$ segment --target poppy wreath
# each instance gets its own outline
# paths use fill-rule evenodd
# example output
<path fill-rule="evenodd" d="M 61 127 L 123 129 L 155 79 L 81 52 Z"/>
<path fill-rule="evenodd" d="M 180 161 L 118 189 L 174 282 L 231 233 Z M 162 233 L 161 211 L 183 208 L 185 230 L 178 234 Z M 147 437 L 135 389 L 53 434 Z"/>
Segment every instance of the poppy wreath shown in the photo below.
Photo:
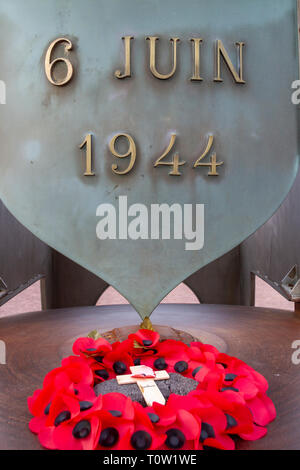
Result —
<path fill-rule="evenodd" d="M 90 337 L 78 338 L 73 345 L 73 355 L 63 359 L 60 367 L 54 369 L 45 376 L 42 389 L 36 390 L 28 400 L 29 410 L 33 416 L 29 424 L 30 430 L 37 435 L 42 446 L 49 449 L 72 450 L 204 450 L 213 448 L 223 450 L 234 450 L 237 435 L 240 439 L 252 441 L 265 437 L 267 431 L 266 426 L 275 419 L 276 413 L 273 403 L 266 394 L 268 387 L 266 379 L 243 361 L 220 352 L 213 346 L 195 342 L 189 345 L 173 340 L 160 341 L 159 333 L 141 328 L 137 333 L 129 335 L 125 341 L 110 344 L 103 338 L 94 339 Z M 154 402 L 152 407 L 143 407 L 121 393 L 112 393 L 96 396 L 93 386 L 122 374 L 129 374 L 131 365 L 148 365 L 154 370 L 165 370 L 170 373 L 179 373 L 198 382 L 197 388 L 185 396 L 171 394 L 165 406 Z"/>

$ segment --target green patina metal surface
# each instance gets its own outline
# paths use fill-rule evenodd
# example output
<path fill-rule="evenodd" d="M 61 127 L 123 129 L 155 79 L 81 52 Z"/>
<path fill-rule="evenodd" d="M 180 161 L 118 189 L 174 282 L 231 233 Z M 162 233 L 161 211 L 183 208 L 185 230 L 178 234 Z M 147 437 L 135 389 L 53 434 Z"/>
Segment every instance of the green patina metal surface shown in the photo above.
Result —
<path fill-rule="evenodd" d="M 226 0 L 143 0 L 43 0 L 0 0 L 0 77 L 7 85 L 7 104 L 0 107 L 0 196 L 11 212 L 39 238 L 113 285 L 129 300 L 142 317 L 149 315 L 164 296 L 185 278 L 243 241 L 269 218 L 279 206 L 290 189 L 298 170 L 298 110 L 291 102 L 291 84 L 298 76 L 297 7 L 295 0 Z M 96 208 L 101 203 L 117 204 L 118 196 L 128 196 L 128 204 L 181 203 L 205 204 L 205 244 L 201 251 L 185 251 L 185 240 L 99 240 L 96 236 Z M 69 56 L 74 68 L 74 77 L 64 88 L 51 85 L 44 74 L 45 54 L 50 42 L 59 37 L 68 37 L 75 47 Z M 222 40 L 236 66 L 236 41 L 245 41 L 244 68 L 245 85 L 237 85 L 226 67 L 222 64 L 223 83 L 214 82 L 214 43 L 218 39 Z M 118 132 L 129 133 L 137 142 L 137 161 L 132 171 L 123 177 L 112 173 L 111 165 L 117 161 L 108 151 L 108 142 Z M 170 37 L 179 37 L 177 73 L 169 80 L 158 80 L 150 74 L 148 44 L 144 38 L 150 35 L 159 37 L 159 69 L 165 72 L 170 69 Z M 167 146 L 172 132 L 178 135 L 177 151 L 187 164 L 181 167 L 182 177 L 169 176 L 170 167 L 154 168 L 153 164 Z M 192 169 L 192 165 L 205 147 L 206 138 L 211 132 L 215 137 L 214 149 L 224 164 L 219 170 L 220 177 L 207 177 L 207 169 Z M 132 47 L 132 78 L 123 80 L 115 79 L 114 71 L 123 67 L 124 50 L 121 37 L 134 36 Z M 84 177 L 83 151 L 78 146 L 90 131 L 94 136 L 94 177 Z M 203 37 L 201 52 L 202 82 L 190 82 L 193 71 L 191 37 Z"/>

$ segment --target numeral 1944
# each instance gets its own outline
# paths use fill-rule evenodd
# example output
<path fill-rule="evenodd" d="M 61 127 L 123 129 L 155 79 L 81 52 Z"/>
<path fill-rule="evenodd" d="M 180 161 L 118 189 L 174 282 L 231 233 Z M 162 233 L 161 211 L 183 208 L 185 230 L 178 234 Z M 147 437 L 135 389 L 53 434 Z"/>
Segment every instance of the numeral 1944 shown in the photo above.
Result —
<path fill-rule="evenodd" d="M 109 143 L 109 149 L 112 156 L 121 159 L 127 159 L 128 163 L 126 169 L 120 170 L 117 163 L 113 163 L 111 167 L 113 173 L 120 175 L 126 175 L 133 169 L 137 158 L 137 153 L 136 144 L 132 136 L 126 133 L 118 133 L 113 137 Z M 170 166 L 169 176 L 181 176 L 182 174 L 180 170 L 188 162 L 181 160 L 178 152 L 172 153 L 177 138 L 177 134 L 172 134 L 168 145 L 162 154 L 158 157 L 154 163 L 154 167 L 156 168 L 160 166 Z M 209 134 L 207 141 L 206 146 L 203 152 L 193 164 L 193 168 L 204 167 L 208 167 L 208 176 L 219 176 L 218 168 L 224 164 L 223 160 L 218 162 L 216 152 L 212 151 L 214 140 L 214 136 Z M 93 137 L 91 133 L 89 133 L 80 145 L 80 149 L 85 149 L 85 169 L 84 176 L 94 176 L 92 157 L 93 153 Z M 122 138 L 127 141 L 128 147 L 127 151 L 121 154 L 117 149 L 117 141 Z"/>

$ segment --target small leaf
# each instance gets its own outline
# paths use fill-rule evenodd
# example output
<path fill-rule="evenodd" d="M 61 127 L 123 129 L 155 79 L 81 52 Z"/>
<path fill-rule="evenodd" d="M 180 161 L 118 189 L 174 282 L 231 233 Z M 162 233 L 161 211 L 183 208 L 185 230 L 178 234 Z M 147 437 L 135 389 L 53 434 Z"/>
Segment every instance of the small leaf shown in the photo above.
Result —
<path fill-rule="evenodd" d="M 99 339 L 101 336 L 101 335 L 97 330 L 93 330 L 86 336 L 95 340 Z"/>

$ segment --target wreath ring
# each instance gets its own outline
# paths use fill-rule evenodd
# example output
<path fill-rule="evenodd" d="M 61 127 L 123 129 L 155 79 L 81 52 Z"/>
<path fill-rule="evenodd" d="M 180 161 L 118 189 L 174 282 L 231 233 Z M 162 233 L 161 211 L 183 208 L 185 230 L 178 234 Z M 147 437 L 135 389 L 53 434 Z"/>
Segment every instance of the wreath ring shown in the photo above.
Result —
<path fill-rule="evenodd" d="M 81 337 L 73 343 L 73 355 L 62 360 L 61 366 L 50 371 L 45 377 L 42 389 L 36 390 L 28 400 L 28 406 L 33 417 L 29 424 L 30 430 L 37 435 L 42 446 L 49 449 L 72 450 L 202 450 L 211 449 L 234 450 L 238 436 L 241 440 L 258 440 L 267 434 L 266 426 L 276 418 L 276 412 L 272 400 L 267 396 L 268 384 L 264 377 L 243 361 L 219 351 L 216 347 L 196 341 L 188 345 L 181 341 L 171 339 L 161 340 L 157 332 L 146 329 L 140 329 L 123 341 L 116 341 L 111 344 L 104 337 Z M 184 396 L 171 393 L 165 405 L 155 403 L 150 407 L 144 407 L 123 394 L 121 387 L 115 392 L 96 396 L 95 385 L 114 378 L 118 375 L 129 373 L 129 367 L 134 365 L 145 365 L 157 370 L 180 374 L 197 382 L 197 388 Z"/>

